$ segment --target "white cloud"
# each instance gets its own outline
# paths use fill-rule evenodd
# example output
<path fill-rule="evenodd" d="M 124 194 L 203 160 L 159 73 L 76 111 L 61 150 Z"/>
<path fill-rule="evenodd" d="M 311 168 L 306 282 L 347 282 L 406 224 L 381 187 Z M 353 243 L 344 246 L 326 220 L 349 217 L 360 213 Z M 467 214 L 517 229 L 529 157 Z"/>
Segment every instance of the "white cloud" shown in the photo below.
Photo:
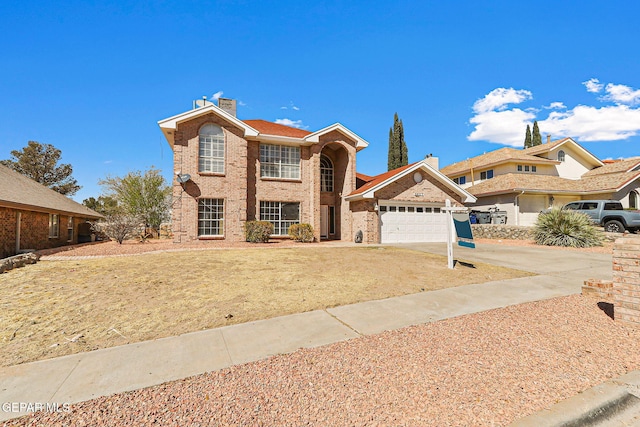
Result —
<path fill-rule="evenodd" d="M 532 98 L 531 92 L 526 90 L 516 90 L 512 88 L 507 89 L 505 88 L 497 88 L 492 91 L 483 98 L 476 101 L 473 106 L 473 111 L 479 114 L 497 110 L 500 111 L 506 109 L 508 104 L 518 104 Z"/>
<path fill-rule="evenodd" d="M 303 125 L 302 120 L 291 120 L 287 118 L 282 118 L 284 119 L 276 119 L 275 123 L 284 125 L 297 128 L 304 129 L 307 127 Z"/>
<path fill-rule="evenodd" d="M 522 146 L 526 127 L 534 119 L 535 115 L 530 112 L 516 108 L 511 110 L 499 111 L 490 111 L 479 114 L 471 118 L 470 122 L 475 125 L 475 130 L 468 136 L 468 140 L 473 141 L 488 141 L 513 146 Z"/>
<path fill-rule="evenodd" d="M 613 106 L 598 107 L 579 105 L 571 110 L 564 112 L 552 112 L 547 119 L 538 122 L 541 133 L 550 134 L 556 137 L 573 137 L 583 141 L 606 141 L 623 140 L 639 134 L 640 130 L 640 110 L 621 105 Z"/>
<path fill-rule="evenodd" d="M 223 91 L 219 91 L 215 93 L 214 93 L 211 98 L 212 100 L 216 100 L 216 101 L 223 95 Z"/>
<path fill-rule="evenodd" d="M 603 89 L 604 85 L 600 83 L 598 79 L 594 78 L 592 78 L 587 81 L 581 83 L 586 87 L 588 92 L 594 93 L 598 93 Z"/>
<path fill-rule="evenodd" d="M 523 109 L 517 108 L 507 108 L 509 104 L 516 104 L 532 98 L 530 91 L 499 88 L 494 90 L 474 103 L 473 109 L 476 114 L 469 121 L 476 127 L 467 138 L 471 141 L 485 141 L 518 147 L 523 145 L 525 128 L 537 119 L 541 134 L 550 134 L 555 139 L 563 137 L 572 137 L 582 141 L 606 141 L 623 140 L 640 134 L 640 107 L 633 106 L 640 103 L 640 91 L 624 85 L 610 84 L 601 84 L 598 79 L 593 78 L 582 83 L 590 93 L 598 93 L 604 90 L 607 94 L 597 99 L 604 102 L 615 103 L 602 106 L 578 105 L 568 110 L 564 102 L 553 102 L 539 110 L 532 108 Z M 549 110 L 547 118 L 538 117 L 539 112 Z"/>
<path fill-rule="evenodd" d="M 237 101 L 237 102 L 239 106 L 246 106 L 248 105 L 244 102 L 240 100 Z"/>
<path fill-rule="evenodd" d="M 542 107 L 545 109 L 566 109 L 567 107 L 561 102 L 553 102 L 548 105 L 549 106 Z"/>
<path fill-rule="evenodd" d="M 293 102 L 294 101 L 290 101 L 290 105 L 288 106 L 283 106 L 279 108 L 283 110 L 291 109 L 295 111 L 300 111 L 300 108 L 296 106 Z"/>
<path fill-rule="evenodd" d="M 611 101 L 617 104 L 635 105 L 640 103 L 640 90 L 634 90 L 630 87 L 625 85 L 620 85 L 608 83 L 605 88 L 607 95 L 603 96 L 601 100 L 607 101 Z"/>

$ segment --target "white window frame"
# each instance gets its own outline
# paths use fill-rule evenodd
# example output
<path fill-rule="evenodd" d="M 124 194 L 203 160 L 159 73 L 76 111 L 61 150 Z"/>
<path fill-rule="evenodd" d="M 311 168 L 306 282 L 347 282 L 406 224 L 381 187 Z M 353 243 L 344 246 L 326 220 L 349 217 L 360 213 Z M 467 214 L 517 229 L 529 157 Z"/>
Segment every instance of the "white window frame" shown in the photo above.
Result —
<path fill-rule="evenodd" d="M 49 214 L 49 238 L 59 238 L 59 222 L 60 218 L 59 214 Z"/>
<path fill-rule="evenodd" d="M 566 156 L 566 155 L 565 151 L 561 150 L 559 150 L 557 154 L 557 160 L 560 162 L 565 162 Z"/>
<path fill-rule="evenodd" d="M 260 201 L 260 220 L 270 222 L 274 225 L 274 231 L 273 236 L 287 236 L 289 227 L 294 224 L 299 224 L 301 215 L 300 208 L 300 202 L 289 202 L 267 201 Z M 297 205 L 297 219 L 289 218 L 284 218 L 285 214 L 285 205 Z"/>
<path fill-rule="evenodd" d="M 202 198 L 198 200 L 198 215 L 197 234 L 199 238 L 216 237 L 224 237 L 224 199 L 220 198 Z"/>
<path fill-rule="evenodd" d="M 493 169 L 488 169 L 490 170 L 480 172 L 480 179 L 483 180 L 491 179 L 494 177 L 494 173 Z"/>
<path fill-rule="evenodd" d="M 324 192 L 334 192 L 334 170 L 333 163 L 329 157 L 323 154 L 320 159 L 321 191 Z"/>
<path fill-rule="evenodd" d="M 71 242 L 73 241 L 74 233 L 74 224 L 73 217 L 69 215 L 67 223 L 67 242 Z"/>
<path fill-rule="evenodd" d="M 209 123 L 204 125 L 200 128 L 199 135 L 198 162 L 198 169 L 199 173 L 225 174 L 225 139 L 224 132 L 220 126 Z"/>
<path fill-rule="evenodd" d="M 292 180 L 300 180 L 300 169 L 301 164 L 300 147 L 268 144 L 260 144 L 260 174 L 261 178 L 285 179 Z"/>

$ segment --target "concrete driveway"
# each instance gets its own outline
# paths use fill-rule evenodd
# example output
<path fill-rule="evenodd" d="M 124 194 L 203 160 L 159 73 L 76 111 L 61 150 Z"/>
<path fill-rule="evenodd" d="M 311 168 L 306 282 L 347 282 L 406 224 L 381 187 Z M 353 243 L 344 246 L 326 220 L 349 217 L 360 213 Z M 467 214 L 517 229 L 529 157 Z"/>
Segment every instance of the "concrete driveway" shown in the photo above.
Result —
<path fill-rule="evenodd" d="M 612 254 L 593 253 L 542 247 L 510 246 L 495 244 L 478 244 L 476 249 L 454 246 L 454 259 L 466 262 L 480 262 L 528 271 L 548 276 L 556 276 L 564 278 L 574 278 L 580 282 L 592 278 L 607 280 L 612 280 Z M 393 245 L 400 247 L 432 253 L 446 256 L 446 243 L 412 243 Z"/>

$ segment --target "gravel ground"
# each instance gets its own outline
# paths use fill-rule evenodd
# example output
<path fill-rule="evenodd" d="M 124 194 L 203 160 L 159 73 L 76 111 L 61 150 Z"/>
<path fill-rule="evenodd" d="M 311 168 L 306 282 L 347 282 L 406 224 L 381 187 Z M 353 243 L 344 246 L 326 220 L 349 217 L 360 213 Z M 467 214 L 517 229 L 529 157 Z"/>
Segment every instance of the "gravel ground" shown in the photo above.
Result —
<path fill-rule="evenodd" d="M 8 422 L 7 426 L 140 426 L 144 425 L 197 426 L 500 426 L 544 408 L 604 381 L 640 367 L 640 330 L 614 323 L 599 307 L 597 299 L 575 295 L 549 300 L 524 304 L 368 336 L 313 349 L 302 349 L 297 352 L 128 393 L 119 394 L 72 405 L 71 412 L 58 414 L 41 413 Z"/>

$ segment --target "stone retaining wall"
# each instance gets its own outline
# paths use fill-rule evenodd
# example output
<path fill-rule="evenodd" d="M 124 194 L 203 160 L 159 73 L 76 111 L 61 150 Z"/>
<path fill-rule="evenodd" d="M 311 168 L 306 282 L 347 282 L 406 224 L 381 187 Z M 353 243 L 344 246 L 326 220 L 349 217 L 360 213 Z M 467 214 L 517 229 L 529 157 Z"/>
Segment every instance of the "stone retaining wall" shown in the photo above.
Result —
<path fill-rule="evenodd" d="M 636 235 L 628 235 L 618 239 L 614 242 L 613 257 L 613 282 L 614 316 L 616 321 L 624 322 L 636 327 L 640 327 L 640 236 Z"/>
<path fill-rule="evenodd" d="M 22 267 L 28 264 L 35 264 L 38 260 L 38 256 L 34 253 L 27 253 L 6 258 L 0 259 L 0 273 L 3 273 L 12 269 Z"/>
<path fill-rule="evenodd" d="M 505 225 L 499 224 L 473 224 L 471 225 L 474 238 L 499 239 L 531 240 L 533 239 L 533 228 L 526 226 Z"/>

